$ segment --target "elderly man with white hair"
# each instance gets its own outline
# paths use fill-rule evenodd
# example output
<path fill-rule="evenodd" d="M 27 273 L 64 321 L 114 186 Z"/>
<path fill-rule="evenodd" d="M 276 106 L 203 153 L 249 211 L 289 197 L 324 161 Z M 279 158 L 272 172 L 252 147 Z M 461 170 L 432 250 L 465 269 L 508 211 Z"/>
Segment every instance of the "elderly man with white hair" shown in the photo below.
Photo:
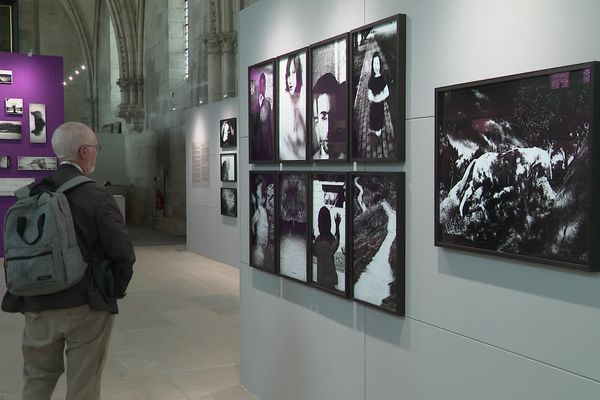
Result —
<path fill-rule="evenodd" d="M 78 244 L 84 260 L 88 265 L 84 278 L 75 285 L 57 293 L 33 296 L 17 296 L 7 291 L 2 302 L 2 311 L 23 313 L 25 317 L 22 351 L 24 359 L 24 400 L 49 400 L 59 378 L 65 370 L 65 353 L 66 361 L 67 400 L 91 400 L 100 399 L 101 376 L 107 353 L 114 317 L 118 312 L 117 299 L 125 296 L 126 289 L 132 276 L 135 254 L 129 239 L 122 215 L 112 195 L 97 182 L 91 181 L 79 185 L 65 192 L 73 218 Z M 61 164 L 53 174 L 30 185 L 30 195 L 36 195 L 44 191 L 54 191 L 66 182 L 75 177 L 90 174 L 94 171 L 100 146 L 94 132 L 83 123 L 69 122 L 57 127 L 52 138 L 52 146 Z"/>

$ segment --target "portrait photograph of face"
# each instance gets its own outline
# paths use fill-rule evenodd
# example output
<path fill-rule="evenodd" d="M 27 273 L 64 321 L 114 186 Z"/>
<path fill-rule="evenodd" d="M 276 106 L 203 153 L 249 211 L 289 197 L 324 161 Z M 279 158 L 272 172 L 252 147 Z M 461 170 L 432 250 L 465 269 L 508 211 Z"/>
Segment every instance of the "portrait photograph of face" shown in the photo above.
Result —
<path fill-rule="evenodd" d="M 249 126 L 249 155 L 250 163 L 271 162 L 275 161 L 275 119 L 273 114 L 274 100 L 274 62 L 271 60 L 264 63 L 249 67 L 248 71 L 249 87 L 249 116 L 248 120 Z"/>
<path fill-rule="evenodd" d="M 233 154 L 221 154 L 220 161 L 221 181 L 228 182 L 234 182 L 237 180 L 236 167 L 236 158 L 237 158 L 236 154 L 232 153 Z"/>
<path fill-rule="evenodd" d="M 347 259 L 346 226 L 347 186 L 345 174 L 324 174 L 319 173 L 311 175 L 312 192 L 311 207 L 311 262 L 312 282 L 317 286 L 338 293 L 345 293 L 346 267 Z"/>
<path fill-rule="evenodd" d="M 404 161 L 404 104 L 405 80 L 404 76 L 405 60 L 404 50 L 405 44 L 405 15 L 398 15 L 379 22 L 351 31 L 351 89 L 352 109 L 351 132 L 351 156 L 352 160 L 373 161 Z"/>
<path fill-rule="evenodd" d="M 250 172 L 249 176 L 250 202 L 250 266 L 268 271 L 274 273 L 275 271 L 275 210 L 274 206 L 275 198 L 275 182 L 274 173 Z"/>
<path fill-rule="evenodd" d="M 347 35 L 343 35 L 314 45 L 310 47 L 311 57 L 311 78 L 312 86 L 309 101 L 312 119 L 311 128 L 311 144 L 310 151 L 311 159 L 315 161 L 335 160 L 342 161 L 347 160 L 348 154 L 348 113 L 347 106 L 348 102 L 347 71 Z"/>
<path fill-rule="evenodd" d="M 6 98 L 5 101 L 5 111 L 6 115 L 16 116 L 20 116 L 23 115 L 23 99 L 17 98 Z"/>
<path fill-rule="evenodd" d="M 237 217 L 237 189 L 233 188 L 221 188 L 221 215 L 233 217 Z"/>
<path fill-rule="evenodd" d="M 351 267 L 354 299 L 383 309 L 396 314 L 404 314 L 404 240 L 404 173 L 355 173 L 350 175 L 352 206 L 351 228 L 352 248 Z"/>
<path fill-rule="evenodd" d="M 290 161 L 305 161 L 307 157 L 307 128 L 306 124 L 307 104 L 306 70 L 307 50 L 305 49 L 278 58 L 277 64 L 278 82 L 278 111 L 279 115 L 277 128 L 278 152 L 278 159 L 283 162 Z"/>
<path fill-rule="evenodd" d="M 220 148 L 231 148 L 236 147 L 237 143 L 237 118 L 228 118 L 220 121 Z"/>
<path fill-rule="evenodd" d="M 279 212 L 278 229 L 279 261 L 279 270 L 281 275 L 306 282 L 307 278 L 307 252 L 308 245 L 307 241 L 308 213 L 308 173 L 281 173 L 277 175 L 278 179 Z"/>

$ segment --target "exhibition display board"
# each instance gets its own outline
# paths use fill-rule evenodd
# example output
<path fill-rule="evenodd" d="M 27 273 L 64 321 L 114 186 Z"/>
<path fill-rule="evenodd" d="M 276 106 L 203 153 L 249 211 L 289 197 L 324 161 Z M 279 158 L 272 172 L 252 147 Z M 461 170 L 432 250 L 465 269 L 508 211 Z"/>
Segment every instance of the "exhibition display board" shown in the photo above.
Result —
<path fill-rule="evenodd" d="M 0 110 L 0 188 L 14 186 L 14 182 L 27 182 L 26 178 L 35 179 L 48 175 L 50 171 L 56 168 L 56 159 L 51 147 L 51 136 L 54 129 L 64 122 L 63 58 L 53 56 L 30 56 L 23 54 L 0 52 L 0 102 L 2 106 Z M 3 221 L 7 209 L 15 202 L 15 198 L 7 191 L 0 191 L 0 220 Z M 0 257 L 4 255 L 3 235 L 0 235 Z"/>

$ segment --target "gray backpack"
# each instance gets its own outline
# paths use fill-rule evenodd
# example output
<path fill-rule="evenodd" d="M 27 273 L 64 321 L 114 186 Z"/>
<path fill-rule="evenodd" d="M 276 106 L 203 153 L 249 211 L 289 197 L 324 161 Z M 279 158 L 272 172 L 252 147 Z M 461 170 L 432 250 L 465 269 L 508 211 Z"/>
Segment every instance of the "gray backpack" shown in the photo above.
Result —
<path fill-rule="evenodd" d="M 10 293 L 19 296 L 29 296 L 42 295 L 60 292 L 80 282 L 89 266 L 83 259 L 77 240 L 72 216 L 68 202 L 64 192 L 82 184 L 93 180 L 84 176 L 77 176 L 64 183 L 55 191 L 44 191 L 38 195 L 30 196 L 30 187 L 24 187 L 16 191 L 17 202 L 7 210 L 4 223 L 5 275 L 7 288 Z"/>

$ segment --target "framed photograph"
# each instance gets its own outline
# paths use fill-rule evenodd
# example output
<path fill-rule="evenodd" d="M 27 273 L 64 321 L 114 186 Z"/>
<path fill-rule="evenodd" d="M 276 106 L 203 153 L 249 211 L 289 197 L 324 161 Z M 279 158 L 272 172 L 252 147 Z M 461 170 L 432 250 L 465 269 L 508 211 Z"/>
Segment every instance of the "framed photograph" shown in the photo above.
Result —
<path fill-rule="evenodd" d="M 13 197 L 15 191 L 34 182 L 36 180 L 33 178 L 0 178 L 0 197 Z"/>
<path fill-rule="evenodd" d="M 0 84 L 12 84 L 13 82 L 13 71 L 11 70 L 0 70 Z"/>
<path fill-rule="evenodd" d="M 584 270 L 598 270 L 598 237 L 600 225 L 594 205 L 599 203 L 598 173 L 600 167 L 597 147 L 599 119 L 597 98 L 600 93 L 598 77 L 600 63 L 594 62 L 438 88 L 435 92 L 436 100 L 435 213 L 436 219 L 435 242 L 437 246 L 459 249 Z"/>
<path fill-rule="evenodd" d="M 311 177 L 311 197 L 310 218 L 312 231 L 310 248 L 311 260 L 309 271 L 310 282 L 320 288 L 345 296 L 347 295 L 347 260 L 348 248 L 346 227 L 348 190 L 347 185 L 347 175 L 338 173 L 313 173 Z"/>
<path fill-rule="evenodd" d="M 348 52 L 348 34 L 344 34 L 313 45 L 309 47 L 310 71 L 310 80 L 311 88 L 309 96 L 310 125 L 311 129 L 310 153 L 312 161 L 348 161 L 348 155 L 348 65 L 349 61 Z"/>
<path fill-rule="evenodd" d="M 256 172 L 250 171 L 249 176 L 250 205 L 249 206 L 250 212 L 249 216 L 250 220 L 250 266 L 264 270 L 272 273 L 276 273 L 275 252 L 275 173 L 271 172 Z"/>
<path fill-rule="evenodd" d="M 307 161 L 307 47 L 295 52 L 279 57 L 276 62 L 277 72 L 277 85 L 278 89 L 277 96 L 277 128 L 278 160 L 282 162 Z"/>
<path fill-rule="evenodd" d="M 31 103 L 29 106 L 29 119 L 30 139 L 30 143 L 46 143 L 46 108 L 44 104 L 40 104 Z"/>
<path fill-rule="evenodd" d="M 304 172 L 282 172 L 277 174 L 278 218 L 277 229 L 279 272 L 283 276 L 307 283 L 308 247 L 308 204 L 309 196 L 308 173 Z"/>
<path fill-rule="evenodd" d="M 10 156 L 4 155 L 0 155 L 0 169 L 9 169 L 11 164 L 11 160 Z"/>
<path fill-rule="evenodd" d="M 8 116 L 22 116 L 23 114 L 23 99 L 17 98 L 5 98 L 5 114 Z"/>
<path fill-rule="evenodd" d="M 237 175 L 236 171 L 237 163 L 237 155 L 234 153 L 226 153 L 220 155 L 220 161 L 221 181 L 226 182 L 237 182 Z"/>
<path fill-rule="evenodd" d="M 20 140 L 22 137 L 22 125 L 20 121 L 0 121 L 0 139 L 13 140 Z"/>
<path fill-rule="evenodd" d="M 224 119 L 220 121 L 220 148 L 233 148 L 237 146 L 237 118 L 230 118 L 228 119 Z"/>
<path fill-rule="evenodd" d="M 272 59 L 248 68 L 248 76 L 249 90 L 248 94 L 249 108 L 249 163 L 271 163 L 275 161 L 275 150 L 274 145 L 275 141 L 274 94 L 275 83 L 274 80 L 274 60 Z"/>
<path fill-rule="evenodd" d="M 352 208 L 350 227 L 351 247 L 351 267 L 353 290 L 353 299 L 398 315 L 404 315 L 405 303 L 405 201 L 404 173 L 352 173 L 350 177 Z"/>
<path fill-rule="evenodd" d="M 237 188 L 226 188 L 222 187 L 220 192 L 221 196 L 221 215 L 232 217 L 237 217 Z"/>
<path fill-rule="evenodd" d="M 405 161 L 405 80 L 406 46 L 406 15 L 399 14 L 351 31 L 351 115 L 351 159 L 359 161 L 374 161 L 378 162 L 391 161 Z"/>
<path fill-rule="evenodd" d="M 18 14 L 17 0 L 2 0 L 0 3 L 0 51 L 5 52 L 12 52 L 17 53 L 19 41 L 18 38 Z"/>
<path fill-rule="evenodd" d="M 57 170 L 57 157 L 31 156 L 19 156 L 17 165 L 19 171 L 40 170 Z"/>

